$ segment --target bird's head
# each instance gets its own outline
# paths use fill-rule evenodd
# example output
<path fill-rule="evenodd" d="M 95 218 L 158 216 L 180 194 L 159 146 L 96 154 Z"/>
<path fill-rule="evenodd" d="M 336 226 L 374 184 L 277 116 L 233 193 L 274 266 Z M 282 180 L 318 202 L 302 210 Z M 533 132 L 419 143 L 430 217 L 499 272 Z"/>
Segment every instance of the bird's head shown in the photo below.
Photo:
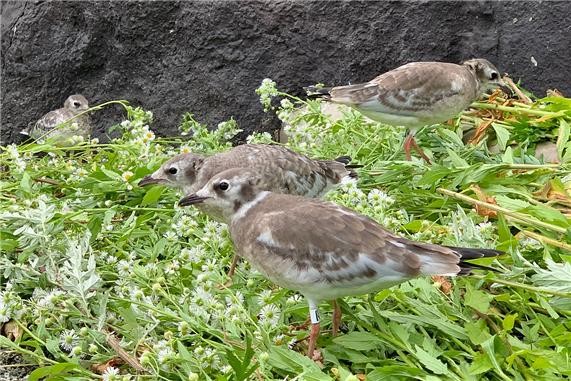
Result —
<path fill-rule="evenodd" d="M 505 84 L 502 80 L 500 74 L 498 70 L 492 63 L 485 59 L 473 59 L 463 62 L 463 65 L 467 67 L 475 76 L 481 85 L 482 90 L 484 91 L 495 88 L 499 86 L 505 86 Z"/>
<path fill-rule="evenodd" d="M 208 207 L 216 209 L 226 216 L 230 216 L 237 212 L 242 206 L 254 200 L 262 191 L 259 186 L 261 182 L 262 175 L 251 171 L 246 168 L 234 168 L 221 172 L 210 179 L 206 185 L 195 193 L 182 198 L 179 202 L 179 206 L 185 206 L 197 204 L 206 204 Z"/>
<path fill-rule="evenodd" d="M 87 100 L 84 96 L 79 94 L 75 94 L 68 97 L 64 103 L 64 108 L 66 108 L 76 113 L 78 113 L 86 110 L 90 107 Z"/>
<path fill-rule="evenodd" d="M 181 189 L 186 189 L 192 186 L 196 180 L 196 175 L 204 160 L 204 156 L 191 153 L 183 153 L 173 157 L 161 165 L 161 167 L 152 174 L 145 177 L 139 182 L 139 186 L 144 186 L 152 184 L 160 184 Z"/>

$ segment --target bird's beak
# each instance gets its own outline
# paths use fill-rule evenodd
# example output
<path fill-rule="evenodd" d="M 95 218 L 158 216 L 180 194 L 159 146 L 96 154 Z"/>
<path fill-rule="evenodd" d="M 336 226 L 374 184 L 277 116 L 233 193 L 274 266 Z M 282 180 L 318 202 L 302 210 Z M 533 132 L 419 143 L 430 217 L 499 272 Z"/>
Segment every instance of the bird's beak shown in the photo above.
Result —
<path fill-rule="evenodd" d="M 506 94 L 511 97 L 515 95 L 513 90 L 501 77 L 497 82 L 497 86 Z"/>
<path fill-rule="evenodd" d="M 144 186 L 152 184 L 158 184 L 164 182 L 164 180 L 162 179 L 152 177 L 152 175 L 146 175 L 138 184 L 138 186 Z"/>
<path fill-rule="evenodd" d="M 205 197 L 199 196 L 196 194 L 191 194 L 180 199 L 178 203 L 179 206 L 187 206 L 201 203 L 208 199 L 212 197 Z"/>

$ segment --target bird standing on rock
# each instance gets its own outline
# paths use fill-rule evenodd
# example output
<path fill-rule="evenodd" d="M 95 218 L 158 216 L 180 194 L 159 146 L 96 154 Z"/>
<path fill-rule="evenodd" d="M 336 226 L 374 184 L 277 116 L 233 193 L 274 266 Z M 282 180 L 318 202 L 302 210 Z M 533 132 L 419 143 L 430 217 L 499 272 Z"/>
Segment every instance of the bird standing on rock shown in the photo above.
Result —
<path fill-rule="evenodd" d="M 76 118 L 75 117 L 89 108 L 88 100 L 82 95 L 76 94 L 70 96 L 65 100 L 63 108 L 51 111 L 38 120 L 30 132 L 26 130 L 21 131 L 21 134 L 28 135 L 35 140 L 41 141 L 45 140 L 49 140 L 56 145 L 66 145 L 74 143 L 70 139 L 74 136 L 80 136 L 85 139 L 89 138 L 92 131 L 92 124 L 88 115 L 82 115 Z"/>
<path fill-rule="evenodd" d="M 348 166 L 351 159 L 345 156 L 332 160 L 314 160 L 279 145 L 253 144 L 246 144 L 237 146 L 228 151 L 210 156 L 188 153 L 177 155 L 166 162 L 156 171 L 139 182 L 140 187 L 151 184 L 161 184 L 182 189 L 185 195 L 192 194 L 200 189 L 215 175 L 225 170 L 238 167 L 247 167 L 254 171 L 262 171 L 266 174 L 260 181 L 258 185 L 261 189 L 279 193 L 283 193 L 313 197 L 320 197 L 336 186 L 345 181 L 354 181 L 357 175 Z M 212 208 L 207 204 L 197 206 L 200 210 L 215 219 L 222 222 L 228 222 L 218 208 Z M 236 263 L 235 258 L 228 273 L 229 277 L 233 275 Z"/>
<path fill-rule="evenodd" d="M 487 249 L 456 248 L 412 241 L 393 234 L 371 219 L 334 203 L 290 195 L 272 193 L 259 188 L 259 184 L 263 183 L 263 174 L 254 173 L 245 168 L 235 168 L 217 174 L 199 191 L 180 200 L 179 205 L 208 205 L 219 210 L 229 221 L 230 232 L 237 254 L 247 259 L 253 266 L 270 280 L 282 287 L 299 291 L 308 301 L 312 326 L 309 341 L 308 355 L 312 358 L 319 330 L 318 302 L 325 300 L 333 300 L 345 296 L 366 294 L 390 287 L 418 276 L 467 274 L 476 265 L 465 260 L 499 255 L 499 251 Z M 334 314 L 334 332 L 341 315 L 337 305 Z"/>
<path fill-rule="evenodd" d="M 486 59 L 472 59 L 462 63 L 461 65 L 441 62 L 416 62 L 407 64 L 380 75 L 366 83 L 327 88 L 310 87 L 306 88 L 310 97 L 318 97 L 334 103 L 342 104 L 352 107 L 373 120 L 390 125 L 407 127 L 409 131 L 404 143 L 404 148 L 407 160 L 411 158 L 410 151 L 413 147 L 427 162 L 431 162 L 415 141 L 414 134 L 420 127 L 441 123 L 453 118 L 488 90 L 503 85 L 498 69 Z"/>

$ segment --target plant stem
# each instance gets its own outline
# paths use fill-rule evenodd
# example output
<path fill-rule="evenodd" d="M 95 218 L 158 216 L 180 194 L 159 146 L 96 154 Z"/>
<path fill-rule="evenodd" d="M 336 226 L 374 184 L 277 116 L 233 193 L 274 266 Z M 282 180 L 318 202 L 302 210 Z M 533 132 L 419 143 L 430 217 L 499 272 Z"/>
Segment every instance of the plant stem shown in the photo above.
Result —
<path fill-rule="evenodd" d="M 492 282 L 508 286 L 524 289 L 535 292 L 540 293 L 548 294 L 550 295 L 571 298 L 571 292 L 566 292 L 550 290 L 543 288 L 535 287 L 530 285 L 494 278 L 490 279 L 486 276 L 472 274 L 470 277 L 483 280 L 488 280 Z"/>
<path fill-rule="evenodd" d="M 479 102 L 475 102 L 470 106 L 482 109 L 494 109 L 507 112 L 514 113 L 524 113 L 532 115 L 543 116 L 548 116 L 552 118 L 560 117 L 565 115 L 565 111 L 555 112 L 544 111 L 538 110 L 519 107 L 515 107 L 503 106 L 495 104 L 483 103 Z"/>
<path fill-rule="evenodd" d="M 475 199 L 465 195 L 441 188 L 436 191 L 442 194 L 459 199 L 468 203 L 481 206 L 494 211 L 503 213 L 508 216 L 533 226 L 537 226 L 563 234 L 565 234 L 567 230 L 565 228 L 540 221 L 534 218 L 531 218 L 523 214 L 501 207 L 497 205 Z"/>
<path fill-rule="evenodd" d="M 551 238 L 549 238 L 537 233 L 525 230 L 522 230 L 521 233 L 529 237 L 537 240 L 545 244 L 549 244 L 553 246 L 559 247 L 566 250 L 571 251 L 571 245 L 562 242 Z"/>

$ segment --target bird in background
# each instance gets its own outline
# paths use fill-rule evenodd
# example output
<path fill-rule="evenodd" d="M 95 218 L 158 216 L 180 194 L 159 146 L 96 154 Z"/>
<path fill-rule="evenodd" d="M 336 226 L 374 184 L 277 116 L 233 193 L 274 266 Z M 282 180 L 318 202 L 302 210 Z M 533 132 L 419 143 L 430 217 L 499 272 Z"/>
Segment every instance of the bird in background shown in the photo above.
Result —
<path fill-rule="evenodd" d="M 380 75 L 366 83 L 326 88 L 313 86 L 306 88 L 309 97 L 321 98 L 327 101 L 352 107 L 371 119 L 388 125 L 408 127 L 409 132 L 404 142 L 404 149 L 407 160 L 411 159 L 411 148 L 416 150 L 425 161 L 430 163 L 430 159 L 417 144 L 414 138 L 416 131 L 422 127 L 444 122 L 456 116 L 487 91 L 504 84 L 496 68 L 488 59 L 470 59 L 460 64 L 437 62 L 415 62 L 404 65 Z"/>
<path fill-rule="evenodd" d="M 315 160 L 279 145 L 253 144 L 247 144 L 234 147 L 228 151 L 209 156 L 192 153 L 185 153 L 177 155 L 167 161 L 151 175 L 144 177 L 139 183 L 140 187 L 152 184 L 160 184 L 181 189 L 185 195 L 192 194 L 200 189 L 215 175 L 230 168 L 245 167 L 265 173 L 258 185 L 262 189 L 278 193 L 283 193 L 313 197 L 321 197 L 334 187 L 346 181 L 355 181 L 357 176 L 349 163 L 352 159 L 347 156 L 340 157 L 335 160 Z M 217 221 L 224 222 L 229 222 L 218 208 L 211 208 L 209 204 L 203 204 L 196 207 Z M 235 257 L 231 265 L 228 275 L 233 276 L 237 259 Z"/>
<path fill-rule="evenodd" d="M 252 171 L 246 168 L 233 168 L 217 174 L 200 190 L 181 199 L 179 205 L 207 205 L 218 210 L 228 218 L 230 232 L 237 255 L 244 257 L 269 280 L 282 287 L 300 292 L 307 299 L 312 326 L 309 341 L 308 357 L 313 358 L 320 327 L 318 306 L 321 301 L 332 300 L 346 296 L 367 294 L 396 285 L 415 277 L 437 275 L 451 276 L 468 274 L 472 268 L 489 268 L 466 262 L 471 259 L 496 256 L 502 253 L 496 250 L 449 247 L 409 240 L 392 233 L 370 218 L 331 202 L 291 195 L 274 193 L 263 190 L 264 174 Z M 334 304 L 333 333 L 338 330 L 341 314 L 338 304 Z"/>
<path fill-rule="evenodd" d="M 49 141 L 56 145 L 67 145 L 72 144 L 71 138 L 74 136 L 80 136 L 87 140 L 92 132 L 93 127 L 89 116 L 85 114 L 74 118 L 79 114 L 87 110 L 89 106 L 87 99 L 81 94 L 70 95 L 65 101 L 63 108 L 51 111 L 38 120 L 30 131 L 26 130 L 22 130 L 20 134 L 27 135 L 38 142 Z"/>

